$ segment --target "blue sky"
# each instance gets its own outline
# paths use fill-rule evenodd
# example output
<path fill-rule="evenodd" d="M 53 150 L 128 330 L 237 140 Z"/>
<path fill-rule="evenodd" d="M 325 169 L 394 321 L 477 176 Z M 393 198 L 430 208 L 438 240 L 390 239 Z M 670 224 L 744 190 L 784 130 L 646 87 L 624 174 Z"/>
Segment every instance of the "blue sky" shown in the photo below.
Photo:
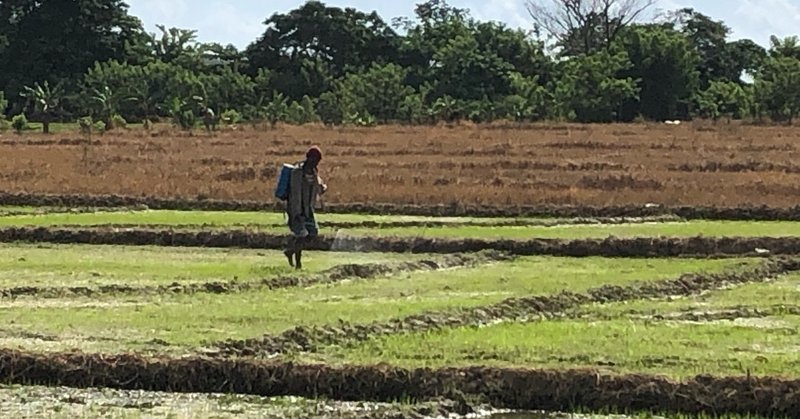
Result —
<path fill-rule="evenodd" d="M 276 12 L 285 12 L 303 4 L 304 0 L 237 0 L 233 1 L 215 0 L 127 0 L 131 13 L 142 19 L 148 31 L 156 32 L 155 24 L 198 30 L 198 36 L 201 41 L 214 41 L 243 48 L 263 33 L 263 21 Z M 800 0 L 658 0 L 657 9 L 672 10 L 683 7 L 692 7 L 716 19 L 724 20 L 733 30 L 733 39 L 749 38 L 767 47 L 770 35 L 786 36 L 800 34 Z M 514 27 L 530 28 L 530 19 L 524 7 L 524 0 L 450 0 L 451 5 L 470 9 L 473 16 L 483 20 L 495 20 L 504 22 Z M 342 7 L 348 6 L 367 11 L 376 10 L 388 23 L 393 17 L 413 15 L 414 6 L 419 0 L 371 1 L 367 0 L 331 0 L 324 3 Z"/>

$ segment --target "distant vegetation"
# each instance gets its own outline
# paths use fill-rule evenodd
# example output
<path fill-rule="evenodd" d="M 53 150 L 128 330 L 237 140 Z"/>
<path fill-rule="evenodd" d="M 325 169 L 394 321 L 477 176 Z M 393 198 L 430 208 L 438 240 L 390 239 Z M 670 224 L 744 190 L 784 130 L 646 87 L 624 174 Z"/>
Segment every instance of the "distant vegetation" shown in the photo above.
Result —
<path fill-rule="evenodd" d="M 730 27 L 692 9 L 677 10 L 648 21 L 643 19 L 653 0 L 587 2 L 596 6 L 572 9 L 565 0 L 529 0 L 532 33 L 473 18 L 468 11 L 438 0 L 417 4 L 414 19 L 395 19 L 389 24 L 376 14 L 309 1 L 296 9 L 268 17 L 264 34 L 241 52 L 233 46 L 198 42 L 195 30 L 159 27 L 160 34 L 146 33 L 140 20 L 128 13 L 128 6 L 121 0 L 79 0 L 67 2 L 21 1 L 0 3 L 0 109 L 4 110 L 0 129 L 8 129 L 10 119 L 23 114 L 48 129 L 49 122 L 99 121 L 107 129 L 123 127 L 128 123 L 165 118 L 186 129 L 249 121 L 301 124 L 316 122 L 365 126 L 386 123 L 422 124 L 468 120 L 478 123 L 496 120 L 601 122 L 701 118 L 791 122 L 800 112 L 800 41 L 797 37 L 773 38 L 769 50 L 749 40 L 730 41 Z"/>

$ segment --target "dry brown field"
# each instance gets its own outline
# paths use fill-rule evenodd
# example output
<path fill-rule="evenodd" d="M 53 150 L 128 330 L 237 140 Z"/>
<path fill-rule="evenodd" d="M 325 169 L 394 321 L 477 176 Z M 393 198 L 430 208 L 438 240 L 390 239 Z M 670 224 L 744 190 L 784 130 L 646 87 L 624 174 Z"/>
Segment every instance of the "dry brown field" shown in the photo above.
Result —
<path fill-rule="evenodd" d="M 328 128 L 320 126 L 281 126 L 274 130 L 244 126 L 210 135 L 200 131 L 188 133 L 161 126 L 150 132 L 137 128 L 88 138 L 76 132 L 49 135 L 1 133 L 0 137 L 0 190 L 10 192 L 73 194 L 115 194 L 141 196 L 271 201 L 277 171 L 282 163 L 300 160 L 308 146 L 318 144 L 324 152 L 321 174 L 330 187 L 325 203 L 478 204 L 497 206 L 542 204 L 571 205 L 615 205 L 640 204 L 737 206 L 742 205 L 796 206 L 800 197 L 800 128 L 694 122 L 676 126 L 657 124 L 581 125 L 556 124 L 432 127 L 383 126 L 372 128 Z"/>

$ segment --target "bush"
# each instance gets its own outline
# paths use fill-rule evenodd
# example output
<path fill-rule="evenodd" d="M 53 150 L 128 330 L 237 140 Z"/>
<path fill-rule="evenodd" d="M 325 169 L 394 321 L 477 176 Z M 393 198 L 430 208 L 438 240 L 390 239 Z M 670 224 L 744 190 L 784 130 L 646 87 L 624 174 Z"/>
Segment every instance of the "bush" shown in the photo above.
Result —
<path fill-rule="evenodd" d="M 341 123 L 343 120 L 343 115 L 338 98 L 333 92 L 325 92 L 319 98 L 316 105 L 316 113 L 325 125 L 333 125 Z"/>
<path fill-rule="evenodd" d="M 320 118 L 315 109 L 315 105 L 314 100 L 305 95 L 300 102 L 292 102 L 289 108 L 287 118 L 288 122 L 298 125 L 303 125 L 303 124 L 319 122 Z"/>
<path fill-rule="evenodd" d="M 0 132 L 3 132 L 7 131 L 10 127 L 10 125 L 9 121 L 7 121 L 4 115 L 0 114 Z"/>
<path fill-rule="evenodd" d="M 227 125 L 233 125 L 237 124 L 242 121 L 242 115 L 238 111 L 234 109 L 230 109 L 223 112 L 222 117 L 223 122 Z"/>
<path fill-rule="evenodd" d="M 106 131 L 107 129 L 106 123 L 102 121 L 96 121 L 92 126 L 92 130 L 93 132 L 102 133 Z"/>
<path fill-rule="evenodd" d="M 77 121 L 81 133 L 88 135 L 92 133 L 93 125 L 93 120 L 91 116 L 87 116 L 78 119 Z"/>
<path fill-rule="evenodd" d="M 14 130 L 20 135 L 24 130 L 28 129 L 28 122 L 27 118 L 24 114 L 20 114 L 13 117 L 11 124 Z"/>
<path fill-rule="evenodd" d="M 197 124 L 197 118 L 192 110 L 185 110 L 178 114 L 178 118 L 177 122 L 180 127 L 185 130 L 190 130 L 194 128 Z"/>
<path fill-rule="evenodd" d="M 5 95 L 3 91 L 0 91 L 0 120 L 5 120 L 4 113 L 6 109 L 8 106 L 8 102 L 5 98 Z"/>
<path fill-rule="evenodd" d="M 115 114 L 111 119 L 111 127 L 107 127 L 110 129 L 118 129 L 116 128 L 125 129 L 127 126 L 127 122 L 124 117 L 118 114 Z"/>

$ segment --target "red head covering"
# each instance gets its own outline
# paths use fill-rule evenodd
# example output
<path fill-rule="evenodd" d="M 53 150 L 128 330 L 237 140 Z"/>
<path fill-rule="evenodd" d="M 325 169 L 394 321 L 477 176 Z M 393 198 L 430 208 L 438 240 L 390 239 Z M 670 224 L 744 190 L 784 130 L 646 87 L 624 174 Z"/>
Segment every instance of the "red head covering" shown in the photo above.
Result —
<path fill-rule="evenodd" d="M 313 146 L 307 151 L 306 156 L 307 159 L 314 159 L 317 161 L 321 161 L 322 159 L 322 154 L 321 149 L 317 146 Z"/>

